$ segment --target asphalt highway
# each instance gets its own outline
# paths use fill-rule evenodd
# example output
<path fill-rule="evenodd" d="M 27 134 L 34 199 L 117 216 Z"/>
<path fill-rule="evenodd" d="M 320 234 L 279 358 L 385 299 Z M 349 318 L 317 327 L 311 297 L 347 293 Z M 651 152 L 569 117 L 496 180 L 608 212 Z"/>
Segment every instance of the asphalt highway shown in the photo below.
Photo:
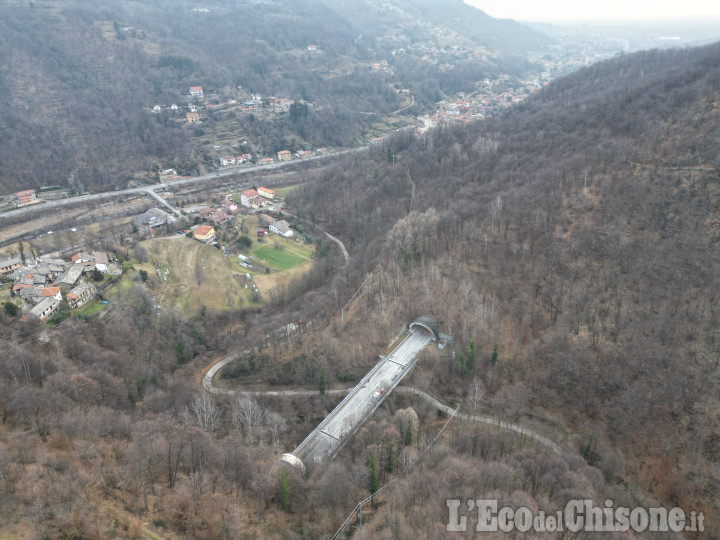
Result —
<path fill-rule="evenodd" d="M 366 420 L 414 365 L 418 353 L 432 341 L 433 336 L 424 330 L 415 329 L 386 357 L 382 357 L 379 361 L 347 396 L 321 423 L 293 453 L 307 464 L 320 462 L 334 454 L 354 431 L 360 425 Z"/>

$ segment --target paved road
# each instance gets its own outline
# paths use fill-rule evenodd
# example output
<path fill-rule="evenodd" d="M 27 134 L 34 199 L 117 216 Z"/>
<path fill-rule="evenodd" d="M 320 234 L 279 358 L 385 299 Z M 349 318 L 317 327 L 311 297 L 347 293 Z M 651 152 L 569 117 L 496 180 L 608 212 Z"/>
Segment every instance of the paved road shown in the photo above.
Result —
<path fill-rule="evenodd" d="M 302 459 L 305 464 L 318 463 L 330 457 L 341 448 L 354 431 L 369 417 L 413 366 L 420 351 L 432 341 L 433 337 L 430 333 L 419 329 L 413 331 L 396 347 L 390 355 L 381 359 L 347 396 L 296 449 L 293 454 Z"/>
<path fill-rule="evenodd" d="M 162 205 L 169 209 L 176 215 L 179 217 L 182 217 L 182 214 L 164 199 L 158 195 L 154 189 L 150 189 L 146 190 L 147 194 L 158 201 Z"/>
<path fill-rule="evenodd" d="M 367 149 L 367 145 L 356 148 L 332 152 L 326 154 L 313 156 L 299 160 L 294 160 L 264 165 L 257 165 L 241 168 L 234 168 L 196 177 L 173 180 L 168 180 L 160 184 L 99 193 L 74 197 L 47 202 L 0 213 L 0 220 L 41 210 L 45 211 L 50 208 L 55 208 L 78 203 L 96 201 L 109 198 L 122 197 L 133 194 L 144 194 L 168 187 L 177 187 L 212 181 L 227 177 L 236 176 L 257 172 L 266 171 L 294 166 L 304 162 L 330 159 L 350 153 L 361 152 Z"/>
<path fill-rule="evenodd" d="M 242 357 L 245 352 L 241 352 L 227 357 L 212 365 L 202 377 L 202 385 L 209 393 L 217 394 L 280 397 L 319 396 L 319 390 L 252 391 L 222 389 L 215 386 L 213 380 L 217 373 L 226 365 Z M 497 428 L 509 430 L 533 439 L 556 454 L 562 455 L 566 452 L 557 444 L 543 435 L 522 426 L 484 415 L 476 415 L 459 412 L 455 415 L 459 418 L 468 421 L 483 423 Z M 454 412 L 454 408 L 429 393 L 414 387 L 406 386 L 399 386 L 394 391 L 400 394 L 419 397 L 437 409 L 449 415 Z M 369 378 L 384 362 L 379 362 L 355 388 L 348 388 L 327 390 L 326 395 L 348 395 L 336 408 L 336 410 L 347 403 L 349 395 L 360 387 L 366 394 L 370 385 L 363 388 L 365 379 Z M 322 423 L 298 448 L 308 445 L 314 434 L 320 431 Z M 401 361 L 406 358 L 411 349 L 404 349 L 401 355 L 394 359 Z M 338 429 L 342 430 L 343 426 L 334 423 L 330 428 L 329 434 Z M 387 366 L 390 372 L 384 372 L 392 378 L 392 366 Z M 411 348 L 420 344 L 402 343 Z M 345 413 L 346 417 L 353 412 L 348 409 Z M 322 444 L 317 444 L 317 448 L 322 452 Z M 332 440 L 328 436 L 324 436 L 324 440 Z M 372 413 L 376 407 L 373 408 L 368 415 Z M 329 448 L 325 445 L 325 452 Z M 340 449 L 336 447 L 334 452 Z"/>

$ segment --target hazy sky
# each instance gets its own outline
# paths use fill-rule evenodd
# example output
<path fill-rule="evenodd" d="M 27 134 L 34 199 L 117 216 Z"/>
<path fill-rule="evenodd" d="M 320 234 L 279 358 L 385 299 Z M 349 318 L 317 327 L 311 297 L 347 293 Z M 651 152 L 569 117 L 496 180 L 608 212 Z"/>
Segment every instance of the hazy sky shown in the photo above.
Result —
<path fill-rule="evenodd" d="M 593 2 L 584 0 L 547 0 L 543 1 L 533 0 L 465 0 L 466 3 L 476 6 L 495 18 L 508 18 L 524 21 L 596 20 L 601 21 L 611 20 L 676 19 L 706 19 L 711 18 L 720 19 L 720 0 L 597 0 Z"/>

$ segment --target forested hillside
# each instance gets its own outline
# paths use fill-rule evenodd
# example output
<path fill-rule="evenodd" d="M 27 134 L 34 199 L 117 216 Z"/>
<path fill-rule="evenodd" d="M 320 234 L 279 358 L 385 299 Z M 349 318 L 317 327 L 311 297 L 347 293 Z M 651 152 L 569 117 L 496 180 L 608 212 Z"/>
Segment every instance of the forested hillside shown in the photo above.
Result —
<path fill-rule="evenodd" d="M 265 308 L 217 314 L 201 307 L 193 318 L 153 309 L 154 275 L 145 280 L 128 266 L 129 281 L 102 318 L 72 318 L 51 327 L 0 314 L 0 349 L 6 351 L 0 373 L 0 536 L 15 538 L 53 537 L 318 538 L 331 536 L 358 501 L 399 472 L 401 479 L 363 510 L 363 530 L 353 523 L 348 536 L 415 539 L 447 536 L 447 498 L 499 498 L 499 504 L 556 512 L 570 499 L 614 500 L 615 506 L 674 506 L 705 513 L 707 529 L 717 536 L 719 499 L 720 287 L 718 244 L 720 237 L 720 47 L 633 54 L 579 71 L 497 119 L 415 136 L 403 135 L 320 170 L 295 174 L 299 186 L 287 205 L 342 239 L 350 250 L 351 264 L 321 245 L 314 269 L 303 280 L 275 293 Z M 562 456 L 516 434 L 456 418 L 422 460 L 415 462 L 447 419 L 429 405 L 412 397 L 391 396 L 333 461 L 305 476 L 279 466 L 279 455 L 295 447 L 338 402 L 339 396 L 277 398 L 209 395 L 200 391 L 200 374 L 213 358 L 251 349 L 220 383 L 263 388 L 338 388 L 353 385 L 388 347 L 403 324 L 427 313 L 453 338 L 446 349 L 425 352 L 407 382 L 461 408 L 530 427 L 563 447 Z M 306 333 L 291 340 L 286 324 L 311 321 Z M 363 286 L 340 323 L 339 309 Z M 627 532 L 616 538 L 658 537 Z"/>
<path fill-rule="evenodd" d="M 716 448 L 720 430 L 717 414 L 720 356 L 718 255 L 720 191 L 720 45 L 700 49 L 641 53 L 600 64 L 553 83 L 540 95 L 501 118 L 418 138 L 398 138 L 386 149 L 377 149 L 373 161 L 340 166 L 308 186 L 302 200 L 330 229 L 353 245 L 356 264 L 377 277 L 364 297 L 369 320 L 406 320 L 420 313 L 432 313 L 455 339 L 458 352 L 472 342 L 483 358 L 475 367 L 437 368 L 423 382 L 443 395 L 468 396 L 474 379 L 481 379 L 492 405 L 510 417 L 536 419 L 564 434 L 578 450 L 588 450 L 587 461 L 601 468 L 608 481 L 634 484 L 663 502 L 716 511 L 720 486 Z"/>
<path fill-rule="evenodd" d="M 186 1 L 108 1 L 46 0 L 34 2 L 10 0 L 0 6 L 0 132 L 7 142 L 0 150 L 0 192 L 46 185 L 70 185 L 77 191 L 125 186 L 132 178 L 146 179 L 155 166 L 175 164 L 185 172 L 196 172 L 207 151 L 206 133 L 220 131 L 234 147 L 247 138 L 247 148 L 269 153 L 296 145 L 313 147 L 355 145 L 365 129 L 380 116 L 403 106 L 392 85 L 413 88 L 419 108 L 443 98 L 444 93 L 471 89 L 474 81 L 504 72 L 520 75 L 530 67 L 524 59 L 512 55 L 545 43 L 537 32 L 515 23 L 494 21 L 478 10 L 464 6 L 483 24 L 472 27 L 492 30 L 492 48 L 499 56 L 488 59 L 464 58 L 449 74 L 440 71 L 438 66 L 412 57 L 397 58 L 395 73 L 370 72 L 371 63 L 391 58 L 393 48 L 412 43 L 429 48 L 440 43 L 435 23 L 422 22 L 421 2 L 399 16 L 358 19 L 335 12 L 333 4 L 317 0 L 260 2 L 208 2 L 201 8 Z M 266 120 L 250 115 L 203 114 L 204 126 L 192 128 L 185 123 L 189 86 L 204 86 L 206 96 L 229 99 L 241 88 L 256 95 L 273 96 L 312 103 L 310 114 Z M 392 30 L 409 32 L 400 44 L 382 41 L 381 37 Z M 177 110 L 152 115 L 152 107 L 178 104 Z M 474 34 L 464 38 L 465 45 L 478 43 Z M 514 31 L 501 39 L 509 26 Z"/>

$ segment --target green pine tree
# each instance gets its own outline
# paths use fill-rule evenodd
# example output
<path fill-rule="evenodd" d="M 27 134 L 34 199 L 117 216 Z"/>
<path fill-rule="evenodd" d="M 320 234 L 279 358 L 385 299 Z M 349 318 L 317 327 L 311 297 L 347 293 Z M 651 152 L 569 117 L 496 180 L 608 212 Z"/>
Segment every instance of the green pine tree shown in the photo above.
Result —
<path fill-rule="evenodd" d="M 389 474 L 393 472 L 395 460 L 395 453 L 394 448 L 392 443 L 389 443 L 387 447 L 387 453 L 385 465 L 385 471 Z"/>
<path fill-rule="evenodd" d="M 283 511 L 288 512 L 289 510 L 289 491 L 287 477 L 287 471 L 285 467 L 283 470 L 281 489 L 281 496 Z"/>
<path fill-rule="evenodd" d="M 325 395 L 326 389 L 326 376 L 324 367 L 321 367 L 320 370 L 319 377 L 318 381 L 319 391 L 321 395 Z"/>
<path fill-rule="evenodd" d="M 377 492 L 379 485 L 376 473 L 376 469 L 375 458 L 374 454 L 371 454 L 368 462 L 369 482 L 369 489 L 371 496 Z"/>

